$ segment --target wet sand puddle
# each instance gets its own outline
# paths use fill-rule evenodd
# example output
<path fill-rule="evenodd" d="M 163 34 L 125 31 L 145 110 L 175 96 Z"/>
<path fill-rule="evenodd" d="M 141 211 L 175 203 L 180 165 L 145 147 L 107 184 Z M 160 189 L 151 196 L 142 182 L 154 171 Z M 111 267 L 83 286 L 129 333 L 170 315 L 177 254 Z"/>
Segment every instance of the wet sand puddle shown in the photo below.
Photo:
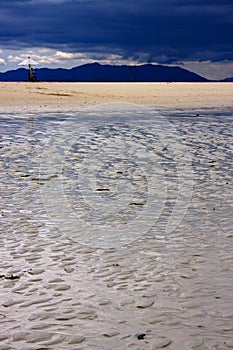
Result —
<path fill-rule="evenodd" d="M 62 114 L 34 115 L 1 115 L 1 225 L 0 248 L 1 259 L 0 282 L 1 297 L 0 308 L 0 349 L 22 349 L 26 350 L 53 349 L 81 350 L 138 349 L 228 349 L 233 347 L 232 330 L 232 233 L 230 189 L 231 178 L 230 167 L 232 157 L 229 143 L 231 132 L 230 128 L 232 116 L 228 110 L 203 109 L 196 111 L 191 110 L 159 111 L 174 128 L 189 157 L 185 159 L 172 150 L 171 140 L 163 138 L 157 124 L 130 122 L 131 114 L 122 119 L 118 118 L 96 125 L 91 118 L 86 122 L 76 119 L 80 128 L 78 133 L 71 134 L 71 124 L 61 129 L 66 116 Z M 176 228 L 172 230 L 167 228 L 180 192 L 179 206 L 188 204 Z M 185 191 L 180 191 L 180 180 L 185 182 Z M 56 198 L 54 187 L 63 191 Z M 153 212 L 147 208 L 147 202 L 154 205 Z M 65 134 L 72 135 L 72 140 L 67 141 Z M 59 138 L 59 144 L 54 145 L 54 137 Z M 71 114 L 72 124 L 76 117 Z M 151 219 L 154 210 L 155 218 Z"/>

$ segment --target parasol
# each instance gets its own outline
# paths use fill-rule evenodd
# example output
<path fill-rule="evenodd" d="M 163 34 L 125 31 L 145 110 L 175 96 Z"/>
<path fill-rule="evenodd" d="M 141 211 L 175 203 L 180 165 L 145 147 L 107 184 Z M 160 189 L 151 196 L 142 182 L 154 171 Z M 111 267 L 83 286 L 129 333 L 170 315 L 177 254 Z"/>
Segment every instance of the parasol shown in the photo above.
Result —
<path fill-rule="evenodd" d="M 34 69 L 33 70 L 32 65 L 39 65 L 39 63 L 34 60 L 30 58 L 30 56 L 27 57 L 27 58 L 22 61 L 22 62 L 17 65 L 22 66 L 28 66 L 28 81 L 32 81 L 33 82 L 37 81 L 37 79 Z"/>
<path fill-rule="evenodd" d="M 39 65 L 39 63 L 32 59 L 31 58 L 29 55 L 27 58 L 22 61 L 22 62 L 17 65 L 22 66 L 26 66 Z"/>

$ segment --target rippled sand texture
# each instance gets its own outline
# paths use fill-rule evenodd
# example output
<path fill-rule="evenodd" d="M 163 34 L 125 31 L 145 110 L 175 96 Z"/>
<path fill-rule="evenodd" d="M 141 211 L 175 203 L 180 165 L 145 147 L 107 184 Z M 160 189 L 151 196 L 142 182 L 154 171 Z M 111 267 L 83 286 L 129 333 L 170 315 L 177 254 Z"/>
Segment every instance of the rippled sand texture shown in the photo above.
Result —
<path fill-rule="evenodd" d="M 106 231 L 99 217 L 105 214 L 88 206 L 89 194 L 82 194 L 78 185 L 78 173 L 88 165 L 85 161 L 93 150 L 99 155 L 98 145 L 106 145 L 107 154 L 115 155 L 120 151 L 114 148 L 110 138 L 124 138 L 127 142 L 121 144 L 123 156 L 111 165 L 106 157 L 103 167 L 97 171 L 95 194 L 102 201 L 115 201 L 120 189 L 116 186 L 119 180 L 131 182 L 132 194 L 122 212 L 111 212 L 103 219 L 115 228 L 140 215 L 148 198 L 150 183 L 140 165 L 133 165 L 133 160 L 126 157 L 128 148 L 140 145 L 152 153 L 147 163 L 163 172 L 166 191 L 163 210 L 157 222 L 144 234 L 129 241 L 128 245 L 101 248 L 95 243 L 82 246 L 77 236 L 72 240 L 52 223 L 41 196 L 42 188 L 49 189 L 57 174 L 40 173 L 43 152 L 48 146 L 48 141 L 62 122 L 64 115 L 37 114 L 33 115 L 1 114 L 1 195 L 0 278 L 0 349 L 34 350 L 51 349 L 81 350 L 164 349 L 180 350 L 187 349 L 228 349 L 233 347 L 232 330 L 232 233 L 230 187 L 231 178 L 230 167 L 232 154 L 230 148 L 231 123 L 232 115 L 228 109 L 210 109 L 194 110 L 175 110 L 171 113 L 164 109 L 160 111 L 176 129 L 190 156 L 191 178 L 186 179 L 189 184 L 193 179 L 193 187 L 188 210 L 179 226 L 169 234 L 164 229 L 174 206 L 179 186 L 176 165 L 171 153 L 158 142 L 149 125 L 132 129 L 123 121 L 98 129 L 89 127 L 89 133 L 83 134 L 68 148 L 60 176 L 64 194 L 72 212 L 81 213 L 78 219 L 98 225 L 104 237 Z M 121 192 L 123 203 L 127 200 Z"/>

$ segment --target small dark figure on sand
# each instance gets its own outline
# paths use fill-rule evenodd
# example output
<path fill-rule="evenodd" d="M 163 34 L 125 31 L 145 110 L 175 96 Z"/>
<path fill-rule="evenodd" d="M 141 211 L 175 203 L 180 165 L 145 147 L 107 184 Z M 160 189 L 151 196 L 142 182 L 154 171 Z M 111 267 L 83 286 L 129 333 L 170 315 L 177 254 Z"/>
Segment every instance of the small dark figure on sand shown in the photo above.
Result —
<path fill-rule="evenodd" d="M 32 82 L 36 82 L 37 80 L 37 78 L 34 70 L 31 65 L 30 67 L 29 65 L 28 76 L 28 81 Z"/>

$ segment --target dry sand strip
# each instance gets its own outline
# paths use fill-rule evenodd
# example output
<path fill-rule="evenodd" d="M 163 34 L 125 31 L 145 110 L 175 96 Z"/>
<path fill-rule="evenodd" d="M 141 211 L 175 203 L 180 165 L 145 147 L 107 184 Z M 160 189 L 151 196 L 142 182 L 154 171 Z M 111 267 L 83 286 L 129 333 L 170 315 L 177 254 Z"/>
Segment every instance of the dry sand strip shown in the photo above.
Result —
<path fill-rule="evenodd" d="M 233 83 L 65 83 L 56 83 L 40 82 L 36 83 L 20 82 L 0 82 L 0 112 L 28 112 L 51 111 L 73 111 L 79 108 L 103 103 L 120 102 L 132 103 L 162 107 L 192 107 L 196 108 L 201 107 L 222 107 L 231 108 L 233 104 Z"/>

